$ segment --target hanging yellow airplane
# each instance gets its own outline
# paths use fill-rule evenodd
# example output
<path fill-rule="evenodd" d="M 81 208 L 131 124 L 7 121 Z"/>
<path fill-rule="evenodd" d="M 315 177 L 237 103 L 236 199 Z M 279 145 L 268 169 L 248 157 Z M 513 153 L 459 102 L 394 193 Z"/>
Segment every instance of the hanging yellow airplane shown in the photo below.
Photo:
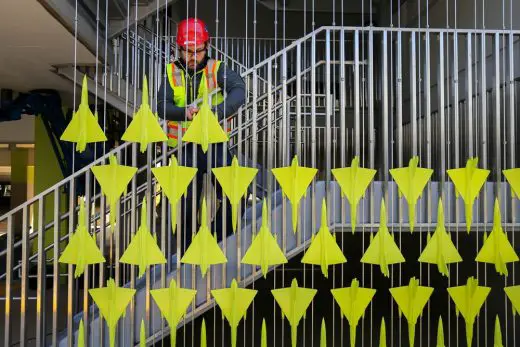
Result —
<path fill-rule="evenodd" d="M 377 290 L 374 289 L 359 287 L 359 282 L 357 279 L 353 279 L 350 287 L 335 289 L 331 290 L 333 297 L 339 306 L 341 311 L 348 321 L 350 326 L 350 346 L 355 347 L 356 343 L 356 333 L 358 322 L 364 314 L 366 309 L 372 300 Z"/>
<path fill-rule="evenodd" d="M 515 262 L 519 260 L 518 256 L 509 241 L 507 235 L 503 230 L 501 224 L 501 214 L 498 199 L 496 199 L 494 209 L 494 225 L 489 237 L 485 238 L 484 243 L 475 260 L 478 262 L 493 263 L 497 272 L 502 275 L 508 276 L 507 263 L 511 262 Z"/>
<path fill-rule="evenodd" d="M 466 285 L 462 286 L 448 288 L 447 290 L 457 309 L 457 313 L 461 313 L 466 323 L 466 338 L 468 347 L 472 346 L 473 330 L 474 322 L 491 289 L 488 287 L 478 286 L 478 280 L 473 277 L 469 277 Z"/>
<path fill-rule="evenodd" d="M 97 111 L 95 116 L 89 108 L 88 99 L 88 95 L 87 78 L 85 74 L 82 84 L 81 100 L 77 111 L 73 113 L 72 118 L 60 138 L 60 140 L 64 141 L 77 143 L 76 151 L 82 153 L 86 148 L 86 143 L 102 142 L 107 140 L 107 138 L 100 126 L 98 122 L 98 118 Z"/>
<path fill-rule="evenodd" d="M 495 326 L 494 339 L 494 343 L 493 347 L 504 347 L 503 342 L 500 324 L 499 318 L 498 314 L 496 315 Z"/>
<path fill-rule="evenodd" d="M 381 201 L 380 220 L 380 225 L 377 233 L 373 238 L 368 248 L 361 259 L 362 263 L 376 264 L 380 266 L 381 271 L 384 276 L 389 277 L 389 265 L 399 263 L 406 262 L 399 248 L 395 242 L 393 236 L 390 234 L 386 223 L 387 217 L 384 200 Z"/>
<path fill-rule="evenodd" d="M 438 210 L 437 227 L 432 237 L 428 232 L 428 242 L 418 260 L 422 262 L 433 264 L 437 264 L 438 269 L 441 274 L 447 277 L 449 276 L 448 264 L 463 261 L 458 251 L 445 228 L 443 207 L 441 199 L 439 199 L 438 206 Z"/>
<path fill-rule="evenodd" d="M 467 232 L 469 233 L 471 228 L 473 207 L 474 202 L 483 186 L 490 172 L 489 170 L 479 169 L 477 167 L 479 159 L 475 157 L 467 160 L 466 167 L 462 168 L 447 170 L 447 173 L 453 182 L 455 187 L 457 197 L 461 196 L 465 205 L 465 209 Z"/>
<path fill-rule="evenodd" d="M 207 98 L 204 96 L 204 100 L 197 114 L 192 121 L 182 138 L 183 141 L 188 142 L 196 143 L 200 145 L 204 153 L 206 153 L 209 146 L 209 144 L 227 142 L 228 140 L 228 136 L 219 123 L 218 119 L 211 109 L 207 102 Z"/>
<path fill-rule="evenodd" d="M 115 347 L 115 333 L 118 321 L 125 311 L 128 305 L 132 299 L 136 291 L 135 289 L 125 288 L 116 286 L 114 281 L 111 277 L 107 282 L 107 286 L 102 288 L 89 289 L 88 291 L 94 301 L 98 307 L 101 315 L 106 321 L 108 326 L 110 339 L 110 347 Z"/>
<path fill-rule="evenodd" d="M 245 254 L 241 262 L 245 264 L 256 265 L 260 266 L 264 278 L 266 278 L 269 266 L 288 263 L 283 251 L 280 248 L 274 235 L 269 230 L 266 202 L 264 198 L 263 202 L 262 213 L 262 225 L 259 232 L 254 238 L 249 248 Z"/>
<path fill-rule="evenodd" d="M 413 232 L 415 221 L 415 207 L 426 185 L 430 179 L 434 170 L 418 167 L 419 159 L 416 155 L 410 159 L 408 167 L 393 169 L 389 170 L 397 185 L 398 186 L 400 195 L 404 196 L 408 204 L 410 231 Z"/>
<path fill-rule="evenodd" d="M 210 265 L 226 263 L 227 259 L 218 244 L 215 237 L 211 233 L 207 224 L 206 201 L 203 197 L 201 221 L 201 225 L 199 230 L 193 239 L 191 244 L 181 259 L 181 263 L 185 263 L 200 266 L 202 277 L 205 277 L 207 271 Z"/>
<path fill-rule="evenodd" d="M 317 234 L 312 236 L 312 242 L 302 258 L 301 263 L 320 265 L 323 275 L 328 279 L 328 266 L 347 262 L 347 261 L 342 251 L 337 244 L 334 236 L 329 231 L 326 205 L 326 201 L 324 198 L 322 204 L 321 225 Z"/>
<path fill-rule="evenodd" d="M 292 216 L 293 232 L 296 233 L 298 224 L 299 203 L 302 197 L 305 196 L 308 187 L 314 178 L 318 170 L 313 168 L 304 167 L 300 167 L 298 163 L 298 158 L 295 156 L 292 161 L 291 165 L 292 166 L 272 169 L 273 174 L 279 183 L 284 194 L 289 200 L 292 206 Z"/>
<path fill-rule="evenodd" d="M 325 321 L 323 317 L 322 319 L 321 328 L 320 343 L 320 347 L 327 347 L 327 341 L 326 330 Z"/>
<path fill-rule="evenodd" d="M 129 183 L 136 173 L 138 169 L 130 166 L 119 165 L 116 156 L 112 154 L 109 158 L 109 165 L 98 165 L 91 168 L 91 169 L 108 201 L 108 206 L 110 209 L 110 219 L 111 231 L 113 232 L 115 229 L 116 216 L 118 212 L 118 201 L 123 193 L 124 193 Z"/>
<path fill-rule="evenodd" d="M 186 167 L 184 166 L 179 166 L 176 156 L 172 155 L 168 166 L 162 167 L 152 168 L 151 171 L 158 181 L 161 187 L 163 192 L 167 197 L 171 206 L 171 221 L 172 233 L 175 234 L 177 227 L 177 206 L 183 194 L 185 194 L 189 185 L 197 173 L 197 168 Z"/>
<path fill-rule="evenodd" d="M 513 169 L 503 170 L 503 173 L 509 183 L 511 187 L 512 195 L 514 198 L 515 194 L 517 198 L 520 199 L 520 168 L 517 168 Z"/>
<path fill-rule="evenodd" d="M 121 138 L 124 141 L 140 143 L 140 152 L 142 153 L 146 151 L 148 144 L 158 142 L 167 141 L 168 139 L 158 120 L 158 116 L 152 112 L 149 102 L 148 83 L 146 75 L 144 75 L 143 82 L 142 101 L 140 107 L 133 117 L 131 122 Z"/>
<path fill-rule="evenodd" d="M 151 234 L 148 227 L 147 218 L 146 198 L 143 197 L 141 211 L 141 224 L 126 250 L 120 258 L 120 262 L 139 266 L 139 271 L 138 278 L 142 277 L 145 273 L 148 266 L 158 264 L 166 264 L 166 259 L 163 253 L 157 244 L 157 240 Z"/>
<path fill-rule="evenodd" d="M 83 319 L 81 319 L 79 325 L 78 336 L 76 346 L 79 347 L 84 347 L 85 345 L 84 326 Z"/>
<path fill-rule="evenodd" d="M 201 335 L 200 342 L 201 340 L 200 347 L 207 347 L 206 327 L 205 319 L 203 318 L 201 326 Z"/>
<path fill-rule="evenodd" d="M 346 196 L 350 204 L 350 209 L 352 233 L 355 231 L 357 215 L 357 207 L 361 199 L 364 195 L 368 187 L 372 181 L 377 171 L 376 170 L 364 168 L 359 166 L 359 157 L 355 156 L 353 159 L 350 167 L 334 169 L 331 170 L 341 189 L 343 196 Z"/>
<path fill-rule="evenodd" d="M 170 328 L 171 343 L 171 347 L 176 347 L 176 334 L 178 325 L 184 316 L 190 304 L 196 296 L 197 291 L 178 287 L 176 282 L 172 277 L 169 288 L 158 289 L 150 290 L 150 294 L 157 305 L 161 313 L 166 320 Z"/>
<path fill-rule="evenodd" d="M 232 160 L 231 166 L 217 168 L 213 168 L 212 171 L 230 202 L 232 210 L 232 222 L 233 232 L 236 232 L 238 217 L 238 211 L 240 200 L 247 194 L 247 189 L 255 177 L 258 171 L 256 168 L 242 167 L 238 164 L 238 160 L 235 155 Z"/>
<path fill-rule="evenodd" d="M 71 236 L 68 244 L 59 259 L 60 263 L 72 264 L 76 265 L 74 276 L 76 278 L 82 274 L 89 264 L 104 263 L 105 259 L 96 243 L 95 235 L 91 236 L 87 228 L 90 224 L 85 214 L 85 199 L 82 197 L 79 207 L 78 224 L 75 233 Z"/>
<path fill-rule="evenodd" d="M 439 316 L 438 324 L 437 339 L 436 343 L 436 347 L 445 347 L 445 340 L 443 330 L 442 316 Z"/>
<path fill-rule="evenodd" d="M 387 340 L 386 333 L 386 326 L 384 318 L 384 316 L 381 321 L 380 333 L 379 346 L 380 347 L 387 347 L 386 340 Z"/>
<path fill-rule="evenodd" d="M 513 315 L 515 314 L 519 314 L 520 316 L 520 285 L 515 286 L 505 287 L 504 290 L 511 302 L 513 311 Z"/>
<path fill-rule="evenodd" d="M 408 286 L 397 287 L 395 288 L 390 288 L 390 293 L 398 305 L 399 309 L 408 321 L 409 337 L 409 346 L 413 347 L 415 339 L 415 326 L 434 289 L 430 287 L 419 286 L 419 281 L 414 277 L 412 277 Z"/>
<path fill-rule="evenodd" d="M 221 309 L 224 316 L 227 320 L 231 328 L 232 343 L 232 347 L 236 347 L 237 341 L 237 332 L 238 326 L 243 317 L 245 317 L 247 310 L 257 293 L 257 290 L 243 288 L 239 288 L 235 279 L 233 279 L 230 288 L 211 290 L 211 293 L 220 309 Z"/>
<path fill-rule="evenodd" d="M 261 341 L 261 347 L 267 347 L 267 333 L 266 328 L 265 317 L 262 322 L 262 326 Z"/>
<path fill-rule="evenodd" d="M 147 347 L 146 344 L 146 334 L 144 320 L 141 321 L 140 332 L 140 347 Z"/>
<path fill-rule="evenodd" d="M 296 347 L 297 343 L 297 330 L 299 322 L 304 316 L 307 309 L 317 292 L 317 290 L 313 289 L 299 287 L 296 279 L 293 279 L 291 287 L 271 290 L 273 296 L 280 307 L 283 314 L 288 320 L 291 327 L 291 335 L 292 347 Z"/>

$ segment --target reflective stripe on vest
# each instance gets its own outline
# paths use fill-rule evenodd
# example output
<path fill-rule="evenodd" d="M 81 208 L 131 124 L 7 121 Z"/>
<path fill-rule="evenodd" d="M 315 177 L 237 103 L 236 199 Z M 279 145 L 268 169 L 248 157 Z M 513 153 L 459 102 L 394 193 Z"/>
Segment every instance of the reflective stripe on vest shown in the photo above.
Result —
<path fill-rule="evenodd" d="M 168 79 L 173 92 L 174 104 L 179 107 L 183 107 L 186 106 L 186 85 L 184 71 L 176 66 L 175 64 L 167 64 L 167 71 Z M 199 98 L 207 93 L 210 93 L 218 87 L 217 76 L 218 69 L 220 66 L 220 61 L 211 59 L 209 59 L 206 66 L 202 71 L 202 76 L 197 93 L 198 93 L 197 98 Z M 177 145 L 179 122 L 171 121 L 168 124 L 168 136 L 169 138 L 168 145 L 173 146 Z M 218 105 L 224 101 L 224 96 L 220 91 L 213 95 L 212 100 L 213 107 L 214 106 Z M 190 125 L 191 121 L 182 121 L 182 133 L 184 133 Z"/>

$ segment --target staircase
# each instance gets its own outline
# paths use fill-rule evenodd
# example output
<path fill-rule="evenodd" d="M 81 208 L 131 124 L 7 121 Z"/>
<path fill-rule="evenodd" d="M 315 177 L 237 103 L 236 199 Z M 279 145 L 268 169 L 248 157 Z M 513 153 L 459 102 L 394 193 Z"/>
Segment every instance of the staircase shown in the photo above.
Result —
<path fill-rule="evenodd" d="M 124 143 L 79 171 L 0 218 L 8 224 L 7 248 L 0 253 L 0 259 L 6 259 L 7 271 L 0 278 L 6 282 L 6 313 L 4 323 L 7 333 L 19 315 L 21 340 L 25 343 L 33 324 L 36 346 L 71 346 L 75 344 L 79 320 L 83 319 L 90 345 L 104 345 L 108 343 L 107 329 L 85 288 L 102 287 L 110 275 L 121 285 L 137 289 L 136 297 L 117 327 L 119 346 L 138 346 L 141 319 L 147 323 L 147 345 L 168 337 L 169 330 L 149 294 L 150 289 L 164 288 L 173 277 L 183 287 L 197 289 L 196 299 L 181 326 L 215 306 L 208 290 L 228 286 L 235 277 L 241 286 L 247 286 L 261 276 L 259 269 L 239 263 L 261 223 L 261 202 L 265 198 L 270 209 L 270 227 L 289 259 L 302 252 L 320 226 L 319 209 L 322 200 L 326 198 L 331 230 L 341 231 L 350 225 L 349 207 L 329 173 L 332 168 L 349 166 L 349 160 L 355 153 L 362 157 L 362 166 L 378 168 L 378 176 L 359 207 L 358 228 L 369 236 L 378 226 L 381 197 L 387 200 L 389 226 L 396 234 L 405 231 L 408 225 L 406 204 L 400 202 L 395 184 L 387 177 L 388 169 L 395 166 L 389 159 L 391 144 L 383 135 L 390 130 L 385 118 L 385 101 L 371 91 L 363 102 L 357 102 L 364 93 L 359 82 L 368 79 L 368 85 L 373 88 L 375 79 L 388 74 L 388 66 L 383 64 L 381 70 L 376 69 L 373 56 L 360 60 L 360 37 L 365 35 L 372 51 L 376 40 L 385 45 L 391 29 L 375 28 L 363 31 L 358 28 L 322 27 L 300 39 L 251 68 L 244 68 L 242 75 L 247 82 L 247 103 L 233 118 L 228 148 L 240 159 L 240 164 L 260 168 L 246 200 L 246 209 L 236 234 L 222 239 L 220 244 L 229 261 L 226 265 L 212 267 L 206 278 L 202 280 L 199 270 L 182 264 L 172 243 L 166 203 L 152 209 L 150 228 L 157 236 L 168 263 L 150 268 L 143 280 L 137 280 L 134 267 L 120 264 L 118 260 L 138 227 L 139 204 L 146 195 L 148 202 L 158 200 L 157 185 L 149 169 L 166 164 L 170 155 L 184 156 L 190 154 L 163 146 L 161 153 L 150 148 L 144 156 L 139 153 L 136 144 Z M 73 187 L 80 178 L 86 181 L 87 214 L 107 263 L 90 267 L 79 281 L 74 279 L 72 265 L 62 274 L 56 256 L 77 225 L 77 197 L 71 188 L 66 210 L 56 208 L 50 221 L 42 217 L 47 199 L 59 204 L 61 188 L 66 185 Z M 139 167 L 138 174 L 130 184 L 126 195 L 121 199 L 117 230 L 112 235 L 107 230 L 107 211 L 105 198 L 94 187 L 90 167 L 106 163 L 110 154 L 116 155 L 121 163 Z M 153 59 L 143 64 L 136 74 L 121 78 L 121 69 L 106 72 L 99 79 L 84 70 L 89 77 L 89 86 L 107 87 L 107 101 L 123 112 L 139 105 L 139 77 L 144 66 L 150 66 L 152 86 L 160 81 L 165 50 L 152 48 Z M 319 173 L 301 204 L 300 219 L 301 230 L 295 234 L 291 231 L 291 209 L 270 172 L 271 168 L 287 166 L 296 154 L 301 165 L 319 168 Z M 464 230 L 464 212 L 454 194 L 453 185 L 442 178 L 430 183 L 416 209 L 418 233 L 431 231 L 435 227 L 437 199 L 443 193 L 445 206 L 453 208 L 445 217 L 447 228 L 452 231 Z M 475 209 L 475 226 L 479 232 L 489 230 L 492 220 L 493 201 L 498 189 L 505 200 L 510 201 L 510 190 L 504 182 L 488 182 Z M 12 222 L 18 215 L 22 216 L 22 240 L 16 240 Z M 30 211 L 39 211 L 33 233 L 28 233 Z M 507 216 L 518 215 L 520 206 L 513 205 Z M 70 68 L 58 68 L 57 73 L 70 77 Z M 45 247 L 44 236 L 51 229 L 52 241 Z M 36 241 L 38 251 L 30 256 L 29 245 Z M 341 89 L 338 100 L 333 100 L 333 88 Z M 513 228 L 515 222 L 507 218 L 503 226 Z M 354 50 L 345 50 L 345 42 L 354 43 Z M 196 231 L 184 224 L 182 233 Z M 13 334 L 6 333 L 5 340 L 8 346 Z M 20 254 L 20 261 L 14 261 L 13 254 Z M 332 50 L 340 55 L 332 60 Z M 35 292 L 28 287 L 35 281 Z M 134 36 L 138 48 L 140 39 Z M 164 42 L 153 47 L 164 47 Z"/>

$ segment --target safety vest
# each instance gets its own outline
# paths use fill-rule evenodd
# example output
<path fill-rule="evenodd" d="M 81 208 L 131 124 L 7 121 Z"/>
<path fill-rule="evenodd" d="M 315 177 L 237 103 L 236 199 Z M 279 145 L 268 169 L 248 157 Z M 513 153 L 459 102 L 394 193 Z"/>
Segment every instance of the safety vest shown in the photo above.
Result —
<path fill-rule="evenodd" d="M 174 64 L 167 64 L 167 71 L 168 79 L 173 92 L 173 100 L 175 105 L 179 107 L 186 107 L 186 84 L 184 71 Z M 206 66 L 202 71 L 196 73 L 202 73 L 202 77 L 199 85 L 197 97 L 192 99 L 197 99 L 209 94 L 218 87 L 217 78 L 217 73 L 221 62 L 213 59 L 209 59 Z M 183 122 L 170 121 L 168 124 L 168 145 L 172 147 L 176 146 L 178 142 L 178 131 L 180 125 L 181 127 L 183 135 L 191 123 L 191 121 L 181 121 Z M 225 100 L 221 90 L 212 96 L 212 105 L 216 106 L 220 104 Z"/>

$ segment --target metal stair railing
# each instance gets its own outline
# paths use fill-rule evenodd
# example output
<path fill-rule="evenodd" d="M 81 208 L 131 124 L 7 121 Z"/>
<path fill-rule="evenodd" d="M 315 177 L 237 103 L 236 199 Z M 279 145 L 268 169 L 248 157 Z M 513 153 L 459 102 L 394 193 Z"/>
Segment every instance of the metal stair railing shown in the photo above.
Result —
<path fill-rule="evenodd" d="M 365 165 L 379 169 L 377 188 L 371 188 L 365 201 L 370 201 L 370 208 L 377 206 L 376 197 L 381 197 L 378 192 L 387 192 L 395 209 L 389 219 L 390 226 L 403 224 L 395 186 L 386 176 L 390 165 L 388 159 L 390 145 L 383 136 L 376 136 L 375 105 L 378 100 L 375 94 L 375 81 L 380 77 L 387 78 L 388 66 L 383 64 L 382 71 L 376 71 L 374 57 L 370 55 L 367 63 L 368 77 L 361 74 L 359 54 L 361 35 L 368 35 L 370 50 L 374 48 L 376 40 L 373 36 L 378 33 L 384 48 L 388 43 L 388 33 L 400 32 L 398 28 L 346 28 L 326 27 L 319 29 L 297 41 L 245 72 L 243 76 L 252 78 L 252 95 L 236 117 L 236 147 L 232 140 L 229 144 L 240 156 L 251 158 L 252 166 L 262 163 L 262 169 L 268 172 L 274 167 L 288 165 L 295 154 L 302 158 L 299 165 L 320 167 L 320 182 L 314 182 L 302 206 L 306 220 L 302 232 L 296 235 L 288 231 L 287 205 L 271 175 L 266 175 L 264 184 L 267 206 L 274 207 L 272 214 L 273 231 L 280 235 L 279 241 L 288 254 L 293 255 L 305 248 L 308 239 L 318 225 L 316 208 L 324 197 L 336 208 L 331 210 L 336 222 L 339 218 L 337 211 L 343 210 L 332 202 L 344 204 L 337 189 L 331 183 L 330 171 L 332 167 L 346 166 L 347 134 L 352 134 L 352 154 L 359 154 L 360 141 L 367 138 L 363 146 L 369 148 Z M 195 288 L 199 291 L 196 303 L 181 325 L 183 325 L 213 306 L 208 289 L 228 286 L 233 275 L 241 285 L 246 285 L 259 276 L 256 268 L 247 266 L 229 257 L 230 262 L 222 267 L 215 267 L 214 284 L 201 281 L 185 266 L 174 269 L 160 266 L 160 281 L 150 283 L 151 274 L 147 275 L 145 287 L 135 300 L 137 306 L 131 305 L 118 333 L 127 343 L 134 344 L 137 339 L 137 315 L 147 317 L 146 323 L 155 328 L 162 326 L 150 340 L 167 334 L 163 320 L 157 318 L 157 309 L 150 305 L 148 293 L 152 286 L 166 287 L 166 274 L 176 276 L 182 286 Z M 368 111 L 366 122 L 360 123 L 360 111 L 363 107 L 358 103 L 362 85 L 355 83 L 354 122 L 352 127 L 347 127 L 345 94 L 341 93 L 337 112 L 332 97 L 332 71 L 338 69 L 340 89 L 345 90 L 345 62 L 349 59 L 342 44 L 338 66 L 332 64 L 330 37 L 332 33 L 342 36 L 353 35 L 355 56 L 353 73 L 356 81 L 368 80 Z M 43 286 L 45 257 L 43 235 L 45 222 L 42 216 L 45 207 L 44 200 L 47 196 L 59 202 L 58 184 L 30 201 L 40 211 L 36 236 L 23 232 L 22 247 L 24 261 L 28 258 L 28 238 L 38 241 L 37 268 L 37 281 L 38 289 L 36 317 L 38 342 L 44 341 Z M 128 237 L 136 232 L 138 187 L 143 186 L 134 179 L 131 184 L 130 196 L 123 211 L 130 211 L 118 223 L 114 236 L 116 277 L 130 273 L 130 286 L 135 288 L 136 282 L 133 267 L 128 270 L 117 262 L 122 247 L 127 241 L 118 232 L 121 227 Z M 223 237 L 222 247 L 226 254 L 241 257 L 249 245 L 251 233 L 258 229 L 258 208 L 253 207 L 243 230 L 244 241 L 234 235 L 228 238 Z M 435 211 L 432 192 L 448 190 L 448 204 L 454 204 L 455 198 L 450 184 L 446 182 L 446 188 L 437 182 L 431 182 L 427 196 L 421 200 L 416 228 L 428 232 L 432 226 L 431 214 L 424 211 Z M 27 203 L 0 218 L 9 221 L 8 235 L 10 241 L 5 252 L 9 269 L 6 273 L 6 283 L 12 283 L 13 229 L 14 212 L 23 212 L 22 229 L 27 232 L 30 207 Z M 95 318 L 89 308 L 92 302 L 85 292 L 82 303 L 76 305 L 82 308 L 87 334 L 92 333 L 98 343 L 103 336 L 103 323 Z M 122 158 L 130 157 L 129 164 L 137 167 L 137 145 L 124 144 L 114 151 Z M 152 196 L 155 192 L 150 172 L 152 166 L 152 152 L 148 151 L 147 163 L 144 167 L 145 194 Z M 72 321 L 73 305 L 68 303 L 66 340 L 71 345 L 76 327 Z M 325 57 L 323 65 L 318 65 L 317 35 L 325 35 Z M 70 196 L 69 203 L 68 230 L 70 235 L 74 228 L 75 196 Z M 478 212 L 476 221 L 483 231 L 490 226 L 491 216 Z M 166 208 L 163 203 L 161 210 L 161 239 L 166 240 L 167 225 Z M 68 266 L 67 299 L 71 301 L 73 291 L 72 266 Z M 446 217 L 447 224 L 464 230 L 457 213 Z M 59 251 L 59 225 L 55 222 L 52 249 L 55 254 Z M 265 94 L 259 91 L 258 79 L 260 70 L 270 86 Z M 378 222 L 371 212 L 366 219 L 359 221 L 360 227 L 373 227 Z M 339 112 L 339 139 L 333 139 L 334 121 Z M 377 123 L 377 133 L 389 134 L 388 123 Z M 22 269 L 22 289 L 27 286 L 27 263 Z M 318 90 L 323 91 L 325 101 L 323 109 L 319 111 Z M 105 223 L 101 223 L 100 243 L 105 244 Z M 53 302 L 57 304 L 59 287 L 55 285 L 52 293 Z M 381 121 L 388 120 L 388 108 L 381 108 Z M 305 43 L 310 45 L 312 55 L 303 57 Z M 376 142 L 381 150 L 381 160 L 376 161 L 375 152 Z M 423 29 L 401 30 L 406 33 L 427 33 Z M 91 266 L 84 278 L 88 288 L 89 271 L 96 270 L 99 266 Z M 488 183 L 486 197 L 491 196 L 494 183 Z M 101 197 L 101 219 L 105 219 L 104 201 Z M 256 185 L 253 183 L 252 202 L 257 200 Z M 323 125 L 317 125 L 317 114 L 322 112 Z M 388 90 L 381 93 L 384 103 L 388 101 Z M 95 276 L 104 284 L 105 275 L 101 272 Z M 87 201 L 97 194 L 87 189 Z M 439 30 L 429 29 L 427 35 L 440 34 Z M 54 209 L 55 221 L 59 220 L 60 209 Z M 167 164 L 167 155 L 162 155 L 161 165 Z M 76 175 L 66 180 L 73 185 Z M 90 171 L 82 171 L 92 181 Z M 153 231 L 159 233 L 155 224 L 151 222 Z M 341 158 L 336 162 L 332 159 L 337 154 Z M 485 201 L 486 209 L 490 210 L 489 201 Z M 53 283 L 58 284 L 57 276 L 53 276 Z M 323 136 L 319 135 L 318 127 L 323 129 Z M 161 249 L 166 250 L 166 244 L 161 242 Z M 310 106 L 305 103 L 304 98 L 310 99 Z M 11 302 L 9 289 L 6 301 Z M 54 262 L 55 275 L 59 266 Z M 323 157 L 317 152 L 323 147 Z M 106 161 L 105 155 L 97 164 Z M 27 299 L 27 289 L 22 298 Z M 296 61 L 293 57 L 305 58 Z M 53 343 L 58 338 L 53 334 Z M 333 140 L 339 143 L 333 147 Z M 91 213 L 89 204 L 87 214 Z"/>

